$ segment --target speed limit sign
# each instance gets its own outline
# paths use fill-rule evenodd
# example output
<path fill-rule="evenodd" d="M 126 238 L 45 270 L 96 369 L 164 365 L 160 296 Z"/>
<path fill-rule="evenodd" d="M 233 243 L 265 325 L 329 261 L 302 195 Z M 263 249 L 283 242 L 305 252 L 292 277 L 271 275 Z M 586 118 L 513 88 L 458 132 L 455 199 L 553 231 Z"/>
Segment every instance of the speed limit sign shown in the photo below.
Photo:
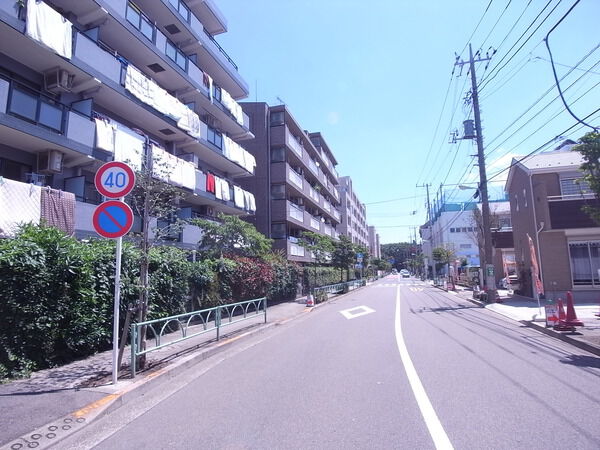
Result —
<path fill-rule="evenodd" d="M 108 198 L 118 198 L 126 196 L 133 189 L 135 182 L 135 174 L 130 166 L 122 162 L 115 161 L 106 163 L 99 168 L 95 176 L 95 186 L 100 194 Z"/>

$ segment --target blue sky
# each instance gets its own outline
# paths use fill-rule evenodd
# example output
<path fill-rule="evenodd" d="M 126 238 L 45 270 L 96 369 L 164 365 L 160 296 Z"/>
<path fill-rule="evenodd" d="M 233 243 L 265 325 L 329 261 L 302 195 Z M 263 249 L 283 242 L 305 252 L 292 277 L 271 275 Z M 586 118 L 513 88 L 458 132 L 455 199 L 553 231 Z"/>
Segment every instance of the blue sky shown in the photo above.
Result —
<path fill-rule="evenodd" d="M 449 145 L 449 130 L 461 130 L 463 120 L 472 116 L 471 108 L 461 102 L 470 86 L 466 68 L 451 75 L 457 53 L 468 59 L 466 46 L 472 34 L 473 51 L 498 49 L 486 70 L 486 62 L 477 64 L 476 71 L 481 87 L 481 104 L 488 177 L 509 164 L 513 155 L 528 153 L 576 123 L 557 99 L 543 109 L 557 94 L 556 87 L 536 102 L 555 83 L 543 38 L 577 0 L 423 0 L 357 0 L 214 0 L 228 21 L 228 32 L 216 38 L 236 63 L 251 89 L 248 100 L 279 104 L 282 98 L 305 129 L 322 132 L 336 156 L 340 175 L 350 175 L 360 200 L 367 204 L 367 220 L 378 229 L 382 244 L 408 240 L 411 228 L 426 221 L 425 190 L 415 184 L 431 183 L 432 198 L 443 182 L 449 198 L 466 199 L 470 191 L 458 191 L 454 185 L 477 181 L 477 170 L 470 155 L 476 152 L 473 142 L 465 140 Z M 560 84 L 573 111 L 582 118 L 600 106 L 600 56 L 598 24 L 600 0 L 582 0 L 549 37 L 559 79 L 591 52 Z M 586 131 L 577 126 L 569 136 L 576 139 Z M 506 178 L 500 174 L 493 180 L 500 183 Z M 549 13 L 547 20 L 534 31 Z M 533 22 L 522 39 L 518 39 Z M 517 51 L 532 33 L 532 37 Z M 518 119 L 532 105 L 531 110 Z"/>

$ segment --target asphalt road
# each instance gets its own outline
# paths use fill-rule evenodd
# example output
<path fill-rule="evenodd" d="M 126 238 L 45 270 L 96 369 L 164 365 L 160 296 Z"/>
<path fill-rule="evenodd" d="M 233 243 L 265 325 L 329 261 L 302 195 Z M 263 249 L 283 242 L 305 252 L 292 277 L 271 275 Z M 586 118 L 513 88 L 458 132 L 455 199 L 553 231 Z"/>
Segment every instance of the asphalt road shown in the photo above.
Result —
<path fill-rule="evenodd" d="M 557 448 L 600 449 L 600 359 L 416 280 L 389 277 L 370 286 L 330 302 L 272 331 L 239 344 L 235 348 L 194 368 L 83 430 L 70 441 L 61 443 L 62 448 L 140 449 L 155 448 L 222 448 L 227 449 L 304 448 L 465 448 L 472 449 Z"/>

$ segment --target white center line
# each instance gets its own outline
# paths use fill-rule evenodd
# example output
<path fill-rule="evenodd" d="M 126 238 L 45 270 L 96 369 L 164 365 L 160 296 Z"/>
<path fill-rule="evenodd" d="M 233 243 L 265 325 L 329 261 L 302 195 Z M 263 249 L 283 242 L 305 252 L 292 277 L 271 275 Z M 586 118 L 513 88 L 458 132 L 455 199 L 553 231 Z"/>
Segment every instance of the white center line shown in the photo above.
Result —
<path fill-rule="evenodd" d="M 413 364 L 406 346 L 402 333 L 400 307 L 400 288 L 398 285 L 396 296 L 395 333 L 397 345 L 406 374 L 429 432 L 434 442 L 436 449 L 442 449 L 446 450 L 454 449 L 430 401 Z"/>

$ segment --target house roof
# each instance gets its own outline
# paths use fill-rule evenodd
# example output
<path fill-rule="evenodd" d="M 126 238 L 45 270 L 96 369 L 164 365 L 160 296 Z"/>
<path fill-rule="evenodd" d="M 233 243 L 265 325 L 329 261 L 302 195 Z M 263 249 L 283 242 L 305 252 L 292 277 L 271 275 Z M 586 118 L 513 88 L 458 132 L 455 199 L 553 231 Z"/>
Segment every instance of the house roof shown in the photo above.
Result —
<path fill-rule="evenodd" d="M 569 170 L 577 170 L 584 162 L 584 158 L 580 152 L 572 150 L 575 144 L 573 141 L 567 140 L 554 150 L 545 152 L 532 156 L 520 161 L 521 157 L 517 157 L 513 158 L 504 190 L 508 192 L 513 176 L 515 170 L 520 169 L 531 175 L 537 173 L 552 172 L 561 172 Z"/>

